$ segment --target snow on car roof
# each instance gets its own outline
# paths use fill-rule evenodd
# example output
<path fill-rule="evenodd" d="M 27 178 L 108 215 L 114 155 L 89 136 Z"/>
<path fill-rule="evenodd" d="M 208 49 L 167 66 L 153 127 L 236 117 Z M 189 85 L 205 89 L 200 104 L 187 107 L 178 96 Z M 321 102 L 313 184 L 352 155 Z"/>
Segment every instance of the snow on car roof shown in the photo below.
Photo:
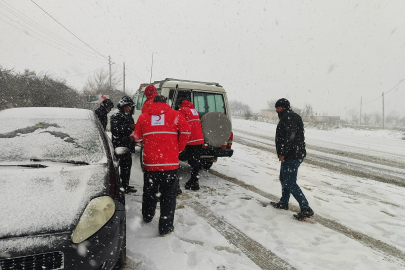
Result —
<path fill-rule="evenodd" d="M 91 110 L 83 109 L 72 108 L 52 107 L 21 107 L 17 108 L 7 109 L 0 112 L 0 118 L 6 117 L 9 118 L 25 118 L 44 117 L 63 118 L 86 119 L 90 118 L 93 112 Z"/>

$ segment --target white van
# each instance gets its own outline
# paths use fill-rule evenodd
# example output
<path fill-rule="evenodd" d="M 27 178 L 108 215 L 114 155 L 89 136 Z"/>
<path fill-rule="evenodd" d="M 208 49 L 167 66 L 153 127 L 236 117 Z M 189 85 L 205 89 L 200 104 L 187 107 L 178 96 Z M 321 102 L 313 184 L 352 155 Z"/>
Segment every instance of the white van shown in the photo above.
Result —
<path fill-rule="evenodd" d="M 231 157 L 234 151 L 231 149 L 233 137 L 231 123 L 231 114 L 225 89 L 217 83 L 211 82 L 204 82 L 167 78 L 161 81 L 156 81 L 152 83 L 156 88 L 159 94 L 168 98 L 168 103 L 173 109 L 178 110 L 183 100 L 187 100 L 194 104 L 195 109 L 199 112 L 202 124 L 205 142 L 201 156 L 203 167 L 208 170 L 219 157 Z M 143 91 L 150 84 L 146 83 L 141 85 L 133 97 L 135 108 L 133 112 L 133 116 L 135 123 L 141 114 L 142 107 L 146 99 Z M 181 154 L 179 159 L 183 160 Z M 220 139 L 226 136 L 226 139 Z M 218 138 L 221 143 L 218 144 Z"/>

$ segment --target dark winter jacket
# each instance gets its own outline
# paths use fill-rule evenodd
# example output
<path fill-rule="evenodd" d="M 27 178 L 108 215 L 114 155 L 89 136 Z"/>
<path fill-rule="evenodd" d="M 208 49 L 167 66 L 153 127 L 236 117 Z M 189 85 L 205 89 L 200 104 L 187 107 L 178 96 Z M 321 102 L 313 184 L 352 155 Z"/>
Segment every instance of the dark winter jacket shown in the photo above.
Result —
<path fill-rule="evenodd" d="M 102 125 L 105 131 L 107 124 L 107 116 L 108 112 L 106 108 L 104 106 L 100 106 L 99 108 L 95 110 L 95 115 L 96 113 L 97 117 Z"/>
<path fill-rule="evenodd" d="M 284 159 L 298 159 L 306 157 L 305 141 L 303 121 L 302 121 L 301 117 L 290 109 L 285 109 L 279 113 L 279 122 L 277 126 L 276 132 L 276 136 L 275 140 L 277 153 L 278 156 L 284 156 Z"/>
<path fill-rule="evenodd" d="M 112 141 L 114 148 L 121 147 L 127 147 L 131 149 L 134 147 L 134 143 L 129 136 L 134 131 L 133 127 L 134 121 L 131 114 L 125 114 L 121 108 L 120 110 L 111 117 L 110 125 L 111 124 Z"/>

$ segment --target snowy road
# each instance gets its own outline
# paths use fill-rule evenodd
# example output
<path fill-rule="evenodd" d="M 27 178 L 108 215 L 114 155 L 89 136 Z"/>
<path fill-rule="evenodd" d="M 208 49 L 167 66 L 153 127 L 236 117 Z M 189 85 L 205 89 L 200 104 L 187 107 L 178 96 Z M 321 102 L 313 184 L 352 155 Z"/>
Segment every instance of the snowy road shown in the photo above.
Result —
<path fill-rule="evenodd" d="M 157 229 L 158 213 L 152 223 L 144 224 L 141 220 L 141 200 L 142 174 L 139 168 L 139 158 L 135 153 L 131 181 L 139 190 L 139 194 L 127 196 L 128 217 L 127 228 L 128 261 L 126 269 L 399 269 L 405 267 L 405 209 L 404 205 L 405 189 L 400 186 L 325 168 L 304 162 L 299 171 L 299 182 L 311 206 L 317 214 L 310 222 L 298 222 L 292 219 L 293 211 L 298 211 L 297 203 L 291 198 L 290 211 L 278 210 L 266 206 L 271 201 L 276 201 L 279 197 L 281 188 L 278 179 L 279 164 L 274 153 L 270 149 L 273 142 L 264 140 L 259 147 L 235 143 L 235 155 L 228 159 L 219 159 L 210 172 L 203 172 L 200 184 L 203 188 L 197 192 L 186 191 L 179 196 L 175 219 L 175 232 L 166 238 L 159 237 Z M 255 135 L 255 141 L 263 140 L 263 133 L 274 134 L 260 126 L 262 123 L 234 120 L 234 130 L 246 130 L 246 125 L 253 126 L 258 130 L 257 134 L 248 134 L 244 138 L 238 133 L 239 138 L 249 141 Z M 404 156 L 397 153 L 381 155 L 386 160 L 377 166 L 387 166 L 384 162 L 394 161 L 400 163 L 404 161 Z M 189 166 L 183 163 L 179 172 L 182 187 L 189 176 Z M 366 151 L 359 151 L 357 155 L 371 157 Z M 397 140 L 397 147 L 402 147 L 403 141 Z M 380 141 L 388 140 L 394 144 L 392 140 L 384 138 Z M 308 134 L 307 141 L 312 141 Z M 404 176 L 399 173 L 396 177 Z"/>

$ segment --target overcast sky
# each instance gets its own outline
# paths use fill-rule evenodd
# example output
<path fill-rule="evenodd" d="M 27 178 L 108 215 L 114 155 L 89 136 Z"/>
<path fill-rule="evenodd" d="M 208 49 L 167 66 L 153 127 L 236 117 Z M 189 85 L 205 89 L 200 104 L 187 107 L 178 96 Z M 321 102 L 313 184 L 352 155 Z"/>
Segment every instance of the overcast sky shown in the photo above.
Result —
<path fill-rule="evenodd" d="M 0 66 L 20 72 L 27 68 L 38 73 L 45 72 L 62 79 L 80 91 L 92 72 L 101 68 L 108 70 L 108 55 L 114 63 L 113 68 L 122 73 L 124 61 L 126 68 L 126 90 L 134 94 L 140 83 L 150 82 L 152 55 L 154 60 L 152 81 L 169 77 L 174 78 L 218 82 L 227 90 L 229 99 L 242 101 L 258 111 L 267 107 L 267 101 L 285 97 L 291 101 L 292 106 L 300 108 L 310 104 L 318 114 L 346 116 L 353 110 L 359 112 L 361 99 L 365 113 L 382 112 L 382 93 L 385 92 L 385 114 L 396 113 L 405 117 L 405 1 L 341 0 L 290 1 L 256 0 L 249 1 L 181 0 L 172 1 L 166 0 L 139 1 L 129 0 L 33 0 L 0 0 Z"/>

